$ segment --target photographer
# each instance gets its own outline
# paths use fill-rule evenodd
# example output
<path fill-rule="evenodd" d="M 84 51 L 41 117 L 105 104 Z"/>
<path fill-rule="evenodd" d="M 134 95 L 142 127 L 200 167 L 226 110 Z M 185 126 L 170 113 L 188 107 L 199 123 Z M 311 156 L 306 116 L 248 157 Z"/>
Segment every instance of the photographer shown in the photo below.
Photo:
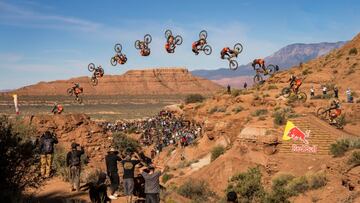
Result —
<path fill-rule="evenodd" d="M 80 145 L 76 143 L 72 143 L 71 146 L 71 151 L 68 152 L 66 160 L 67 166 L 68 166 L 70 171 L 70 175 L 71 191 L 79 191 L 80 181 L 81 161 L 81 155 L 85 154 L 84 153 L 84 149 L 82 146 L 80 150 L 77 149 L 77 147 L 80 146 Z"/>
<path fill-rule="evenodd" d="M 58 142 L 56 136 L 49 131 L 47 131 L 41 136 L 40 141 L 40 149 L 41 157 L 40 161 L 41 165 L 41 176 L 45 178 L 51 177 L 50 176 L 52 168 L 51 170 L 51 168 L 54 155 L 54 144 L 57 144 Z"/>

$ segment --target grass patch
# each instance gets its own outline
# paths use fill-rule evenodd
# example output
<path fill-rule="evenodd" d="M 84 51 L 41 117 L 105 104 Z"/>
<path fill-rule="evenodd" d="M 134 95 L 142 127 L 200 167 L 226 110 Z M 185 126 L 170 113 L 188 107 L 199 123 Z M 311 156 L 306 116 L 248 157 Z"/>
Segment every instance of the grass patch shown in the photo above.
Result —
<path fill-rule="evenodd" d="M 265 115 L 269 112 L 268 111 L 267 109 L 259 109 L 257 110 L 251 113 L 253 114 L 250 115 L 258 117 L 259 116 Z"/>
<path fill-rule="evenodd" d="M 162 175 L 162 182 L 165 183 L 174 177 L 174 175 L 172 174 L 166 173 Z"/>
<path fill-rule="evenodd" d="M 357 48 L 353 47 L 355 48 L 351 48 L 349 51 L 349 55 L 357 55 L 358 51 Z"/>
<path fill-rule="evenodd" d="M 208 111 L 209 114 L 212 114 L 216 112 L 226 112 L 226 107 L 221 107 L 215 106 L 209 110 Z"/>
<path fill-rule="evenodd" d="M 302 71 L 302 75 L 305 75 L 303 76 L 310 74 L 314 72 L 310 71 L 312 70 L 306 69 Z"/>
<path fill-rule="evenodd" d="M 114 133 L 113 136 L 113 146 L 119 150 L 120 150 L 121 153 L 129 152 L 133 152 L 138 151 L 138 150 L 140 147 L 140 145 L 137 140 L 127 136 L 126 134 L 122 133 Z"/>
<path fill-rule="evenodd" d="M 189 94 L 191 95 L 187 95 L 185 98 L 185 102 L 186 104 L 195 103 L 200 103 L 204 101 L 206 99 L 200 94 Z"/>
<path fill-rule="evenodd" d="M 360 151 L 356 151 L 352 153 L 350 159 L 348 160 L 348 164 L 354 165 L 358 166 L 356 165 L 360 165 Z"/>
<path fill-rule="evenodd" d="M 277 89 L 279 88 L 275 85 L 273 83 L 272 85 L 271 83 L 268 87 L 268 90 Z"/>
<path fill-rule="evenodd" d="M 211 151 L 211 161 L 213 161 L 219 157 L 221 155 L 225 153 L 225 148 L 223 146 L 219 145 L 214 147 L 213 148 Z"/>
<path fill-rule="evenodd" d="M 189 179 L 184 183 L 177 189 L 177 193 L 185 197 L 197 202 L 208 202 L 211 197 L 215 196 L 215 193 L 210 190 L 208 185 L 205 181 L 201 181 L 193 179 Z"/>
<path fill-rule="evenodd" d="M 287 121 L 286 117 L 286 113 L 283 111 L 275 111 L 273 115 L 274 119 L 274 121 L 273 119 L 274 124 L 279 125 L 285 125 Z"/>
<path fill-rule="evenodd" d="M 231 95 L 234 97 L 236 97 L 240 95 L 241 94 L 241 90 L 237 89 L 233 89 L 231 92 Z"/>
<path fill-rule="evenodd" d="M 345 139 L 337 140 L 336 143 L 331 144 L 330 149 L 331 154 L 335 157 L 339 157 L 344 155 L 347 151 L 354 149 L 360 149 L 360 138 L 356 138 L 352 139 Z"/>
<path fill-rule="evenodd" d="M 233 107 L 232 112 L 234 112 L 236 114 L 244 110 L 245 109 L 241 106 L 238 106 L 234 108 Z"/>

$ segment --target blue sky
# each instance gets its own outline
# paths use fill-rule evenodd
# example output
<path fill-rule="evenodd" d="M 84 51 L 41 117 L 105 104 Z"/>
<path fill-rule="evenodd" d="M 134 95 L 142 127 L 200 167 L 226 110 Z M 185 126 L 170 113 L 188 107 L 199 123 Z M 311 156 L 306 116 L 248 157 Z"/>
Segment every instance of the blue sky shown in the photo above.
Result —
<path fill-rule="evenodd" d="M 227 66 L 226 61 L 219 60 L 219 52 L 221 48 L 239 42 L 243 44 L 244 50 L 239 60 L 239 64 L 245 64 L 254 58 L 268 56 L 282 47 L 292 43 L 332 42 L 350 39 L 360 31 L 360 1 L 356 0 L 331 1 L 321 0 L 274 0 L 270 1 L 250 0 L 224 1 L 227 2 L 201 0 L 195 1 L 165 1 L 135 0 L 131 1 L 119 0 L 92 1 L 78 0 L 46 1 L 42 0 L 0 0 L 0 89 L 15 88 L 39 82 L 88 75 L 87 64 L 93 61 L 96 65 L 101 64 L 105 69 L 105 74 L 121 74 L 128 70 L 158 67 L 185 67 L 191 70 L 198 69 L 214 69 Z M 208 42 L 213 48 L 213 54 L 209 56 L 200 55 L 195 57 L 191 51 L 191 43 L 197 39 L 199 31 L 205 28 L 208 32 Z M 181 34 L 184 39 L 183 44 L 177 48 L 175 54 L 171 55 L 164 52 L 164 30 L 170 28 L 174 34 Z M 150 45 L 152 53 L 149 57 L 140 57 L 134 46 L 134 40 L 143 38 L 146 33 L 152 34 L 153 41 Z M 114 53 L 113 49 L 114 43 L 122 43 L 123 51 L 128 57 L 128 61 L 126 65 L 113 67 L 109 62 L 111 57 Z"/>

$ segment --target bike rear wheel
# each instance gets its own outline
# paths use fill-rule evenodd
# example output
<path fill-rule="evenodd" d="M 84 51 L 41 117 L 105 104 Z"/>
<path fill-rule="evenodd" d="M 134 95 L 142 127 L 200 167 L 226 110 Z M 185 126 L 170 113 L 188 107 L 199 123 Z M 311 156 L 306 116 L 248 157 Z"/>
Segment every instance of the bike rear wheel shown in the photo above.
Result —
<path fill-rule="evenodd" d="M 243 47 L 242 44 L 238 43 L 237 42 L 234 46 L 234 50 L 238 51 L 238 55 L 239 54 L 243 51 Z"/>
<path fill-rule="evenodd" d="M 137 49 L 140 49 L 140 40 L 136 40 L 134 45 L 135 45 L 136 50 Z"/>
<path fill-rule="evenodd" d="M 207 37 L 207 31 L 206 30 L 202 30 L 199 34 L 199 38 L 202 39 L 206 39 Z"/>
<path fill-rule="evenodd" d="M 229 60 L 229 66 L 230 70 L 236 70 L 238 67 L 238 62 L 235 60 Z"/>
<path fill-rule="evenodd" d="M 288 98 L 291 94 L 291 89 L 287 87 L 283 88 L 281 93 L 283 97 Z"/>
<path fill-rule="evenodd" d="M 329 114 L 326 108 L 322 107 L 321 107 L 317 110 L 316 115 L 316 116 L 324 120 L 327 120 L 329 118 Z"/>
<path fill-rule="evenodd" d="M 165 38 L 167 39 L 172 35 L 172 31 L 168 29 L 168 30 L 165 31 Z"/>
<path fill-rule="evenodd" d="M 118 43 L 119 44 L 115 44 L 114 48 L 115 52 L 120 53 L 121 53 L 122 49 L 122 45 Z"/>
<path fill-rule="evenodd" d="M 307 97 L 306 93 L 302 92 L 301 92 L 299 93 L 298 93 L 297 97 L 299 98 L 297 99 L 303 103 L 305 103 L 307 99 Z"/>
<path fill-rule="evenodd" d="M 262 82 L 263 80 L 262 76 L 258 74 L 254 76 L 253 80 L 255 84 L 258 84 Z"/>
<path fill-rule="evenodd" d="M 274 65 L 271 64 L 267 66 L 267 68 L 268 74 L 273 75 L 274 74 L 276 69 Z"/>
<path fill-rule="evenodd" d="M 80 104 L 84 103 L 83 102 L 83 99 L 80 97 L 76 97 L 75 100 L 77 102 Z"/>
<path fill-rule="evenodd" d="M 112 57 L 110 61 L 110 62 L 112 66 L 116 66 L 117 64 L 117 60 L 115 60 L 115 57 Z"/>
<path fill-rule="evenodd" d="M 90 63 L 88 66 L 88 70 L 91 72 L 93 72 L 95 69 L 95 64 L 94 63 Z"/>
<path fill-rule="evenodd" d="M 206 55 L 210 55 L 212 53 L 212 49 L 210 45 L 205 45 L 203 48 L 203 50 Z"/>
<path fill-rule="evenodd" d="M 73 88 L 68 88 L 67 90 L 67 94 L 70 96 L 72 96 L 74 92 L 73 93 Z"/>
<path fill-rule="evenodd" d="M 178 34 L 175 38 L 175 44 L 177 45 L 181 45 L 183 41 L 183 38 L 179 35 Z"/>
<path fill-rule="evenodd" d="M 152 40 L 152 38 L 150 34 L 146 34 L 144 37 L 144 42 L 148 44 L 150 44 Z"/>

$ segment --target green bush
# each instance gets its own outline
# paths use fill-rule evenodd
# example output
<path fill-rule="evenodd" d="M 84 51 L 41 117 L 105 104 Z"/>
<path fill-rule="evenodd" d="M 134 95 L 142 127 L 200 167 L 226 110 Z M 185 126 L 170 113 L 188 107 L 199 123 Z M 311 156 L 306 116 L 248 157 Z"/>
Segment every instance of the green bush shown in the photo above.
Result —
<path fill-rule="evenodd" d="M 238 106 L 234 108 L 233 107 L 232 112 L 234 112 L 236 114 L 244 110 L 245 109 L 241 106 Z"/>
<path fill-rule="evenodd" d="M 307 181 L 308 179 L 309 189 L 317 189 L 322 187 L 326 185 L 328 180 L 327 179 L 324 173 L 320 172 L 317 173 L 309 174 L 306 176 Z"/>
<path fill-rule="evenodd" d="M 312 73 L 313 72 L 308 69 L 306 69 L 302 71 L 302 75 L 307 75 Z"/>
<path fill-rule="evenodd" d="M 264 109 L 260 109 L 256 110 L 254 113 L 253 111 L 251 115 L 254 116 L 259 116 L 266 115 L 268 112 L 268 110 Z"/>
<path fill-rule="evenodd" d="M 26 125 L 18 125 L 23 122 L 19 120 L 15 122 L 6 116 L 0 116 L 0 184 L 0 197 L 3 202 L 22 202 L 21 198 L 21 194 L 25 188 L 40 186 L 41 180 L 38 174 L 39 170 L 38 163 L 39 155 L 36 151 L 33 139 L 27 132 L 32 132 L 31 127 Z"/>
<path fill-rule="evenodd" d="M 219 157 L 221 155 L 225 153 L 225 148 L 222 146 L 221 145 L 213 147 L 212 151 L 211 152 L 211 161 L 213 161 Z"/>
<path fill-rule="evenodd" d="M 265 194 L 266 194 L 262 183 L 261 181 L 262 175 L 258 167 L 254 168 L 249 168 L 247 172 L 237 174 L 230 179 L 229 184 L 226 190 L 227 192 L 232 191 L 236 192 L 238 195 L 239 202 L 260 202 L 260 200 L 264 198 Z"/>
<path fill-rule="evenodd" d="M 348 161 L 349 164 L 354 165 L 360 165 L 360 151 L 356 151 L 352 153 L 350 159 Z"/>
<path fill-rule="evenodd" d="M 279 125 L 285 125 L 287 121 L 285 112 L 283 111 L 275 111 L 273 115 L 274 117 L 274 121 L 273 119 L 274 124 Z"/>
<path fill-rule="evenodd" d="M 288 190 L 290 191 L 295 195 L 302 193 L 308 190 L 309 188 L 309 184 L 307 180 L 304 176 L 299 176 L 301 177 L 297 177 L 291 180 L 288 185 Z"/>
<path fill-rule="evenodd" d="M 204 101 L 206 99 L 200 94 L 191 94 L 187 96 L 186 95 L 185 102 L 186 104 L 195 103 L 199 103 Z"/>
<path fill-rule="evenodd" d="M 209 114 L 212 114 L 218 111 L 218 107 L 216 106 L 215 106 L 210 109 L 208 111 Z"/>
<path fill-rule="evenodd" d="M 233 89 L 231 92 L 231 95 L 234 97 L 236 97 L 240 95 L 241 94 L 241 90 L 237 89 Z"/>
<path fill-rule="evenodd" d="M 166 173 L 162 175 L 162 182 L 165 183 L 174 177 L 174 175 L 172 174 Z"/>
<path fill-rule="evenodd" d="M 349 51 L 349 55 L 357 55 L 358 51 L 357 52 L 357 48 L 353 47 L 355 48 L 351 48 Z"/>
<path fill-rule="evenodd" d="M 339 140 L 334 143 L 330 145 L 330 151 L 333 156 L 337 157 L 341 156 L 345 154 L 345 152 L 349 150 L 350 144 L 349 140 L 345 139 L 341 140 Z"/>
<path fill-rule="evenodd" d="M 63 147 L 56 145 L 55 148 L 53 163 L 53 168 L 55 172 L 55 175 L 60 176 L 62 180 L 67 181 L 67 183 L 70 179 L 70 174 L 66 163 L 66 159 L 67 153 Z"/>
<path fill-rule="evenodd" d="M 200 180 L 190 179 L 184 183 L 177 189 L 177 193 L 185 197 L 195 201 L 202 202 L 206 202 L 210 199 L 209 198 L 215 195 L 209 188 L 208 184 L 204 181 Z"/>
<path fill-rule="evenodd" d="M 275 85 L 273 83 L 272 85 L 271 83 L 268 87 L 268 90 L 277 89 L 279 88 Z"/>
<path fill-rule="evenodd" d="M 127 136 L 126 134 L 120 133 L 114 133 L 113 136 L 113 146 L 119 150 L 120 150 L 121 153 L 128 152 L 126 151 L 133 152 L 137 151 L 140 149 L 140 145 L 136 140 L 132 138 Z"/>

